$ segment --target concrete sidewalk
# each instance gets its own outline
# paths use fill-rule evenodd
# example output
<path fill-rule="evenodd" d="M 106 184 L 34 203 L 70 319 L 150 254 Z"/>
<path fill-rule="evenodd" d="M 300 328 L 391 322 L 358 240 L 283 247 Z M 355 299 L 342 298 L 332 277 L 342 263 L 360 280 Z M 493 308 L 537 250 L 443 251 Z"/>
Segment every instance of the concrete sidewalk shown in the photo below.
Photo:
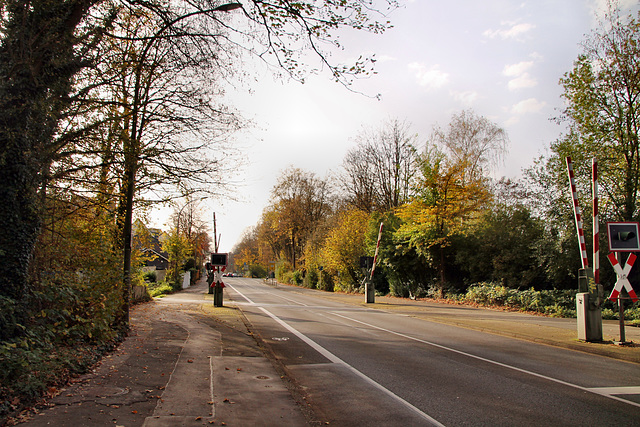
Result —
<path fill-rule="evenodd" d="M 215 308 L 206 299 L 206 282 L 200 282 L 197 286 L 168 297 L 134 307 L 131 314 L 132 330 L 128 338 L 91 373 L 77 380 L 75 384 L 63 391 L 27 423 L 32 426 L 141 426 L 148 427 L 222 425 L 233 426 L 307 426 L 307 422 L 284 382 L 246 327 L 240 310 L 229 307 Z"/>

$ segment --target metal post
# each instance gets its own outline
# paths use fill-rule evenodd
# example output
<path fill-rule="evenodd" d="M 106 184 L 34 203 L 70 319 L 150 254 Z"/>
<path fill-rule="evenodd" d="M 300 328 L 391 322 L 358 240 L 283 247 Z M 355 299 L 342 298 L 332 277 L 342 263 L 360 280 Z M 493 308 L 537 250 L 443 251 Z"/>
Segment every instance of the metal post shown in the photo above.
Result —
<path fill-rule="evenodd" d="M 223 289 L 220 282 L 220 267 L 218 266 L 217 265 L 216 270 L 217 270 L 216 279 L 214 290 L 214 306 L 217 307 L 222 307 L 223 305 Z"/>
<path fill-rule="evenodd" d="M 618 298 L 619 311 L 619 315 L 620 337 L 620 342 L 621 344 L 626 342 L 625 332 L 624 317 L 624 305 L 622 296 L 620 295 Z"/>
<path fill-rule="evenodd" d="M 619 320 L 620 340 L 620 344 L 625 343 L 626 339 L 625 333 L 624 316 L 624 305 L 621 292 L 618 296 L 617 300 L 619 308 Z M 622 265 L 622 259 L 621 252 L 615 252 L 615 257 L 619 264 Z"/>

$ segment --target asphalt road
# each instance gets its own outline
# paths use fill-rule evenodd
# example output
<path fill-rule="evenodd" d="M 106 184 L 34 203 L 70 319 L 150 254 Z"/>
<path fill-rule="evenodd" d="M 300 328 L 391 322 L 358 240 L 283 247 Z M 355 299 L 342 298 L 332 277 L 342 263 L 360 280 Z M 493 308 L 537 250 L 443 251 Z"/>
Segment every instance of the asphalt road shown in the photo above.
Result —
<path fill-rule="evenodd" d="M 383 425 L 387 426 L 456 425 L 563 426 L 640 426 L 640 367 L 636 364 L 425 320 L 387 310 L 347 304 L 318 292 L 283 286 L 269 286 L 256 279 L 226 278 L 225 305 L 239 306 L 251 324 L 313 412 L 316 422 L 342 426 Z"/>

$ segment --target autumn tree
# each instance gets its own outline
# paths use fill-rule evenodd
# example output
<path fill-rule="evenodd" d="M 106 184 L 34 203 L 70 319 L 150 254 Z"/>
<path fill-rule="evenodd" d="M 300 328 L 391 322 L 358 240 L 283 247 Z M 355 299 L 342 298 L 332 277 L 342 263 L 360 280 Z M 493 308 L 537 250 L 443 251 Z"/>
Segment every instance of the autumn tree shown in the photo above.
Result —
<path fill-rule="evenodd" d="M 416 135 L 410 132 L 410 127 L 407 123 L 394 119 L 387 122 L 378 129 L 365 129 L 357 138 L 357 146 L 348 151 L 343 162 L 344 176 L 342 188 L 346 195 L 348 202 L 357 208 L 367 212 L 378 211 L 385 211 L 396 208 L 408 201 L 416 169 Z"/>
<path fill-rule="evenodd" d="M 237 271 L 247 271 L 251 276 L 262 277 L 266 274 L 270 262 L 275 261 L 275 257 L 269 244 L 261 238 L 259 225 L 248 229 L 243 233 L 240 240 L 233 248 L 234 260 L 234 266 Z"/>
<path fill-rule="evenodd" d="M 270 208 L 266 211 L 269 223 L 269 231 L 280 238 L 280 246 L 286 258 L 295 270 L 303 252 L 306 241 L 315 228 L 331 211 L 330 189 L 328 181 L 317 177 L 313 173 L 294 168 L 289 168 L 282 173 L 272 191 L 273 201 Z"/>
<path fill-rule="evenodd" d="M 416 253 L 430 262 L 438 270 L 440 288 L 444 287 L 447 281 L 447 250 L 453 237 L 464 232 L 466 226 L 478 217 L 481 211 L 486 208 L 491 197 L 488 184 L 487 170 L 484 166 L 503 151 L 506 138 L 497 126 L 483 118 L 467 112 L 454 116 L 448 131 L 444 132 L 436 128 L 433 141 L 420 157 L 420 175 L 412 201 L 398 210 L 398 215 L 404 222 L 397 231 L 396 236 L 404 245 L 415 249 Z"/>
<path fill-rule="evenodd" d="M 351 209 L 339 213 L 335 226 L 330 229 L 324 241 L 321 251 L 323 267 L 335 276 L 334 280 L 342 290 L 351 291 L 358 288 L 362 279 L 362 275 L 359 265 L 359 257 L 365 255 L 364 241 L 368 225 L 369 215 L 365 212 L 355 209 Z"/>
<path fill-rule="evenodd" d="M 487 176 L 493 166 L 497 166 L 507 151 L 509 141 L 506 132 L 501 128 L 486 118 L 476 114 L 471 110 L 466 110 L 452 116 L 450 123 L 446 129 L 435 126 L 431 141 L 443 149 L 451 160 L 451 164 L 464 164 L 462 180 L 469 182 L 482 179 Z"/>

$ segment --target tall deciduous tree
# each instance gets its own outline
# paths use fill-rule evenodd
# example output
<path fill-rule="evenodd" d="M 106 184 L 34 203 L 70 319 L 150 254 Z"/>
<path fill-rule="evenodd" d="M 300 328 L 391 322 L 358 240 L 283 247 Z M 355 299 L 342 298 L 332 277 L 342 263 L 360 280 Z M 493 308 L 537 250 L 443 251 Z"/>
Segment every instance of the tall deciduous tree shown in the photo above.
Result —
<path fill-rule="evenodd" d="M 283 172 L 272 192 L 273 198 L 272 210 L 274 214 L 271 228 L 275 230 L 284 239 L 282 243 L 287 259 L 295 270 L 303 252 L 306 241 L 318 224 L 331 212 L 330 195 L 330 189 L 327 181 L 316 177 L 315 174 L 292 168 Z"/>
<path fill-rule="evenodd" d="M 446 151 L 453 163 L 465 164 L 463 180 L 471 182 L 482 178 L 487 175 L 491 167 L 499 163 L 506 153 L 508 144 L 508 136 L 504 130 L 486 118 L 475 114 L 471 109 L 453 115 L 448 127 L 446 130 L 436 127 L 433 134 L 432 141 Z"/>
<path fill-rule="evenodd" d="M 574 63 L 574 68 L 560 80 L 568 106 L 564 112 L 573 132 L 565 138 L 573 142 L 572 147 L 558 143 L 553 150 L 560 155 L 560 162 L 570 153 L 562 152 L 563 148 L 589 156 L 596 156 L 599 161 L 601 197 L 608 199 L 615 208 L 614 214 L 618 219 L 627 220 L 638 219 L 638 195 L 640 188 L 640 21 L 631 16 L 623 18 L 618 10 L 611 8 L 599 27 L 583 42 L 583 52 Z"/>
<path fill-rule="evenodd" d="M 341 212 L 338 216 L 337 223 L 328 233 L 325 239 L 321 253 L 325 268 L 337 276 L 339 276 L 338 283 L 339 287 L 346 291 L 352 291 L 357 287 L 362 276 L 359 270 L 359 257 L 365 254 L 364 242 L 368 225 L 369 215 L 362 211 L 355 209 L 351 209 Z"/>
<path fill-rule="evenodd" d="M 348 85 L 350 76 L 368 73 L 370 61 L 360 59 L 349 65 L 332 64 L 322 48 L 325 42 L 339 46 L 339 40 L 333 37 L 335 31 L 345 27 L 374 32 L 384 31 L 389 22 L 379 22 L 371 17 L 377 12 L 369 0 L 321 1 L 290 2 L 286 0 L 267 2 L 252 0 L 239 4 L 213 4 L 208 0 L 196 0 L 188 2 L 167 2 L 163 0 L 19 0 L 0 3 L 0 203 L 3 207 L 0 214 L 0 294 L 3 313 L 9 313 L 0 328 L 4 337 L 16 333 L 16 304 L 23 299 L 27 289 L 29 261 L 40 229 L 41 215 L 37 192 L 47 184 L 49 166 L 65 146 L 67 141 L 55 139 L 61 132 L 62 116 L 70 110 L 76 75 L 103 53 L 102 35 L 111 28 L 119 9 L 143 8 L 158 17 L 170 38 L 187 34 L 193 27 L 183 25 L 194 21 L 190 18 L 202 19 L 198 30 L 202 40 L 225 39 L 264 58 L 271 54 L 277 66 L 292 75 L 303 79 L 303 70 L 299 58 L 305 50 L 311 49 L 330 70 L 333 78 Z M 138 166 L 134 164 L 140 154 L 137 142 L 140 123 L 132 113 L 128 144 L 123 151 L 129 155 L 124 174 L 127 200 L 132 200 L 131 192 Z M 233 24 L 223 23 L 224 30 L 211 23 L 219 23 L 218 13 L 242 6 L 243 13 Z M 156 35 L 145 34 L 138 40 L 150 43 Z M 394 8 L 397 2 L 381 0 L 381 4 Z M 145 88 L 143 76 L 139 74 L 138 89 Z M 136 93 L 140 101 L 146 93 L 140 90 Z M 130 240 L 130 233 L 125 232 L 125 240 Z"/>
<path fill-rule="evenodd" d="M 397 230 L 397 238 L 431 262 L 439 273 L 440 286 L 444 286 L 446 282 L 446 256 L 445 249 L 450 245 L 452 237 L 463 232 L 470 221 L 474 220 L 487 205 L 491 197 L 488 184 L 487 169 L 483 167 L 503 152 L 506 139 L 502 130 L 484 118 L 466 112 L 459 115 L 454 115 L 448 132 L 443 133 L 438 130 L 434 133 L 437 145 L 429 145 L 420 159 L 421 176 L 416 187 L 416 195 L 411 202 L 399 209 L 398 214 L 405 223 Z M 501 135 L 498 139 L 495 135 Z"/>
<path fill-rule="evenodd" d="M 3 314 L 0 337 L 12 336 L 23 319 L 16 305 L 23 301 L 27 290 L 29 264 L 41 224 L 41 207 L 37 194 L 43 183 L 43 177 L 56 149 L 54 142 L 60 119 L 72 101 L 68 95 L 72 92 L 73 76 L 86 64 L 78 47 L 78 39 L 93 37 L 93 27 L 78 28 L 91 7 L 96 4 L 98 0 L 79 0 L 53 1 L 52 0 L 3 2 L 0 9 L 0 203 L 0 289 L 0 303 Z"/>
<path fill-rule="evenodd" d="M 357 208 L 367 212 L 378 211 L 385 211 L 399 207 L 408 201 L 416 169 L 416 135 L 410 132 L 410 126 L 406 123 L 395 119 L 387 122 L 379 130 L 366 129 L 357 137 L 358 143 L 357 147 L 349 150 L 343 162 L 345 177 L 343 181 L 343 190 L 347 195 L 348 202 Z"/>

